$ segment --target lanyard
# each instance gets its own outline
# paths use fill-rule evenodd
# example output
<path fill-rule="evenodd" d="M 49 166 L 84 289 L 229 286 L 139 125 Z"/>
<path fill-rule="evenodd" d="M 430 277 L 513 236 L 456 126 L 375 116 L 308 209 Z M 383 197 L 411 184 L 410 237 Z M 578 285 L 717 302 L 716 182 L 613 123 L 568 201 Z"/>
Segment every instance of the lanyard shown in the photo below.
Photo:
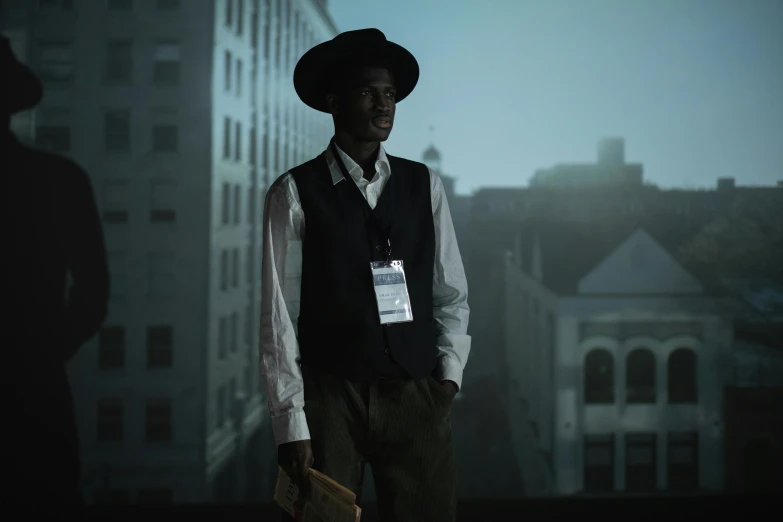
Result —
<path fill-rule="evenodd" d="M 388 195 L 383 222 L 379 219 L 369 204 L 369 203 L 359 187 L 350 176 L 333 139 L 330 144 L 331 149 L 342 175 L 345 180 L 356 187 L 369 212 L 369 219 L 373 222 L 381 236 L 385 241 L 385 248 L 383 244 L 374 247 L 379 251 L 383 251 L 386 254 L 387 262 L 391 262 L 391 253 L 390 234 L 391 222 L 389 217 L 390 209 L 394 203 L 394 199 L 393 180 L 394 176 L 390 175 L 387 184 Z"/>

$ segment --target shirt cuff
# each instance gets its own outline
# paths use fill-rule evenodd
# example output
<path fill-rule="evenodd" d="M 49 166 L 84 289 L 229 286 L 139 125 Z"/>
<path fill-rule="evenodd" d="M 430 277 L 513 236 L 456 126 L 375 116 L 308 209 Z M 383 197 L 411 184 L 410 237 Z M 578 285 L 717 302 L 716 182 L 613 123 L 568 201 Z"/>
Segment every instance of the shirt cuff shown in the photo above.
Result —
<path fill-rule="evenodd" d="M 305 413 L 302 411 L 272 417 L 272 427 L 275 440 L 277 445 L 300 440 L 307 440 L 311 438 L 307 424 Z"/>
<path fill-rule="evenodd" d="M 461 388 L 461 385 L 463 373 L 463 369 L 459 363 L 454 357 L 448 355 L 444 355 L 439 358 L 434 374 L 434 378 L 439 381 L 448 380 L 452 381 L 457 384 L 458 392 Z"/>

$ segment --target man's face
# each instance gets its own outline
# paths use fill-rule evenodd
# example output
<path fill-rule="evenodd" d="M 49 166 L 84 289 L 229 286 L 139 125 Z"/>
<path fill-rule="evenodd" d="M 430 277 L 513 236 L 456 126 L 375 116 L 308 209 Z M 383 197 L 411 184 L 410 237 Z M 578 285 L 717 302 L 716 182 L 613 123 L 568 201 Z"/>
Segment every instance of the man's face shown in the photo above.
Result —
<path fill-rule="evenodd" d="M 371 142 L 381 142 L 387 140 L 392 130 L 396 108 L 394 79 L 388 70 L 381 68 L 362 68 L 356 72 L 354 77 L 350 78 L 346 88 L 336 96 L 330 96 L 329 103 L 338 127 L 346 132 L 358 141 Z"/>

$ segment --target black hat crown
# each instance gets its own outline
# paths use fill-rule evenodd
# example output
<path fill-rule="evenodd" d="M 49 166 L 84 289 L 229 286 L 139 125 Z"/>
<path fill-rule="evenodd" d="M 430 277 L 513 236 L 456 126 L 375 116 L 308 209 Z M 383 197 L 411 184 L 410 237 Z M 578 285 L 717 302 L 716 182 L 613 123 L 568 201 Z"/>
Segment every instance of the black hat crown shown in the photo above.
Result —
<path fill-rule="evenodd" d="M 326 96 L 331 85 L 329 80 L 332 75 L 341 73 L 341 65 L 351 63 L 374 63 L 388 68 L 394 77 L 396 85 L 396 101 L 399 103 L 411 93 L 417 84 L 419 76 L 419 66 L 414 56 L 402 46 L 387 40 L 383 32 L 374 28 L 342 32 L 328 41 L 315 46 L 304 54 L 297 64 L 294 73 L 294 87 L 301 100 L 309 106 L 321 112 L 329 112 L 326 103 Z"/>

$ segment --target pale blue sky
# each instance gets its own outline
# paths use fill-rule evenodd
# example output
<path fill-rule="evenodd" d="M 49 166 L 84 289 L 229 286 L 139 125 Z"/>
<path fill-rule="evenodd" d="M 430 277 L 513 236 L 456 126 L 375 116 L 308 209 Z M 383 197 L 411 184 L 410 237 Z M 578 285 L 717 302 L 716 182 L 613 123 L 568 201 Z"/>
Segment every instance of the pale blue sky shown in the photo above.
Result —
<path fill-rule="evenodd" d="M 445 172 L 458 178 L 457 192 L 468 193 L 481 186 L 524 186 L 535 169 L 561 162 L 593 162 L 597 140 L 604 136 L 624 136 L 627 161 L 644 163 L 645 178 L 663 187 L 713 187 L 717 177 L 736 177 L 738 184 L 771 185 L 783 178 L 783 0 L 329 0 L 328 6 L 340 31 L 374 26 L 417 56 L 422 72 L 416 91 L 399 105 L 394 131 L 386 146 L 389 153 L 417 160 L 430 141 L 429 125 L 435 126 L 435 144 L 443 152 Z"/>

